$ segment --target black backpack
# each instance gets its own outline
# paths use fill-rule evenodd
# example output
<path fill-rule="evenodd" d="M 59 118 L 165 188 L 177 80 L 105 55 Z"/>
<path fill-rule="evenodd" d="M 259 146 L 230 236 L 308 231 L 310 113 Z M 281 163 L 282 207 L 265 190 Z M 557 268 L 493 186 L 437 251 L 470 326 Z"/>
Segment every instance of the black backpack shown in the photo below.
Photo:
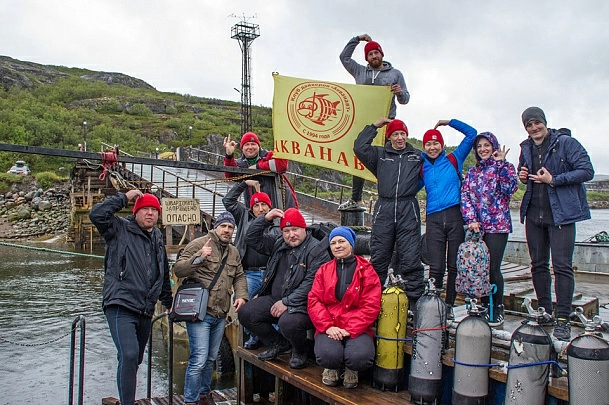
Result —
<path fill-rule="evenodd" d="M 325 245 L 331 258 L 333 257 L 332 253 L 329 246 L 329 242 L 328 238 L 332 230 L 338 226 L 331 222 L 320 222 L 312 224 L 305 229 L 311 231 L 311 235 L 316 239 L 320 241 L 320 246 Z"/>

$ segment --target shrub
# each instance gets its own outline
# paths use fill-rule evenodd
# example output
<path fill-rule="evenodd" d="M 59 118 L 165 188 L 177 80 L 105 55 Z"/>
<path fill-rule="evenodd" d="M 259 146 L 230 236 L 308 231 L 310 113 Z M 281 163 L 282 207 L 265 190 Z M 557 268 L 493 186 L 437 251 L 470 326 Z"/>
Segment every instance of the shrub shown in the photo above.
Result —
<path fill-rule="evenodd" d="M 66 178 L 63 178 L 52 172 L 42 172 L 34 175 L 41 188 L 46 189 L 50 188 L 55 184 L 62 181 L 66 181 Z"/>

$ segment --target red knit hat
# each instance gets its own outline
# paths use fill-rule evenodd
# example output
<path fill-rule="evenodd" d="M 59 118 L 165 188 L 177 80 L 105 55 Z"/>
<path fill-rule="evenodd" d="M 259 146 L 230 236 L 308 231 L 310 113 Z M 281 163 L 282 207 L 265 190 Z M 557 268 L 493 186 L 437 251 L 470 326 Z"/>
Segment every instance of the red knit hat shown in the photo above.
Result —
<path fill-rule="evenodd" d="M 428 141 L 434 140 L 437 141 L 442 145 L 440 146 L 444 147 L 444 142 L 442 134 L 436 129 L 431 129 L 427 131 L 426 131 L 423 137 L 423 141 L 422 142 L 424 146 Z"/>
<path fill-rule="evenodd" d="M 156 208 L 160 215 L 161 213 L 161 207 L 159 201 L 157 197 L 151 194 L 146 193 L 139 197 L 135 201 L 134 207 L 132 213 L 135 215 L 140 208 L 151 207 Z"/>
<path fill-rule="evenodd" d="M 242 137 L 241 141 L 240 142 L 240 147 L 243 148 L 243 145 L 248 142 L 254 142 L 260 146 L 260 142 L 259 139 L 255 133 L 251 132 L 246 132 Z"/>
<path fill-rule="evenodd" d="M 265 203 L 270 207 L 268 208 L 272 208 L 272 204 L 270 198 L 266 193 L 262 192 L 258 192 L 254 194 L 253 194 L 250 199 L 250 209 L 252 209 L 255 204 L 258 203 Z"/>
<path fill-rule="evenodd" d="M 392 133 L 398 130 L 402 130 L 406 132 L 407 136 L 408 134 L 408 129 L 405 123 L 402 121 L 398 119 L 393 119 L 392 121 L 387 124 L 385 138 L 388 139 Z"/>
<path fill-rule="evenodd" d="M 306 228 L 306 223 L 304 218 L 300 212 L 295 208 L 289 208 L 284 212 L 284 216 L 280 221 L 280 229 L 291 226 L 295 227 Z"/>
<path fill-rule="evenodd" d="M 370 41 L 368 42 L 367 42 L 364 48 L 364 54 L 366 61 L 367 59 L 368 53 L 373 50 L 378 50 L 384 58 L 384 54 L 380 44 L 374 41 Z"/>

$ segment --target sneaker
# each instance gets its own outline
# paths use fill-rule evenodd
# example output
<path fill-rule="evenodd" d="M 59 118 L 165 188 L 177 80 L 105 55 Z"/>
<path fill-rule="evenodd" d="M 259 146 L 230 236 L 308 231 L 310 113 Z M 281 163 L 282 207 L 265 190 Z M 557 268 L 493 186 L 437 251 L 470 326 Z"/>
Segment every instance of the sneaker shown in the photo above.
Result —
<path fill-rule="evenodd" d="M 276 359 L 280 354 L 288 354 L 291 350 L 291 345 L 287 340 L 283 339 L 281 341 L 272 343 L 268 349 L 258 354 L 258 359 L 263 361 L 272 360 Z"/>
<path fill-rule="evenodd" d="M 494 306 L 493 317 L 493 319 L 490 319 L 488 312 L 485 316 L 488 320 L 488 322 L 489 326 L 494 327 L 498 327 L 504 324 L 504 315 L 505 317 L 504 310 L 504 305 L 500 304 L 501 305 Z"/>
<path fill-rule="evenodd" d="M 324 368 L 322 375 L 322 382 L 324 385 L 331 386 L 337 386 L 339 378 L 338 371 L 337 369 L 330 369 Z"/>
<path fill-rule="evenodd" d="M 348 210 L 361 209 L 365 209 L 364 205 L 362 201 L 357 202 L 352 199 L 349 199 L 346 201 L 338 207 L 338 210 Z"/>
<path fill-rule="evenodd" d="M 556 324 L 554 328 L 553 335 L 556 339 L 563 341 L 570 341 L 571 333 L 570 322 L 566 319 L 562 318 L 558 318 Z"/>
<path fill-rule="evenodd" d="M 306 352 L 301 354 L 294 351 L 292 351 L 291 359 L 290 360 L 289 364 L 290 368 L 295 369 L 301 369 L 307 367 L 307 356 Z"/>
<path fill-rule="evenodd" d="M 346 368 L 343 377 L 343 386 L 346 388 L 353 389 L 351 388 L 356 388 L 358 384 L 358 372 Z"/>
<path fill-rule="evenodd" d="M 455 318 L 454 312 L 453 305 L 446 305 L 446 316 L 447 320 L 454 320 Z"/>
<path fill-rule="evenodd" d="M 249 350 L 253 350 L 258 348 L 259 347 L 261 343 L 258 337 L 254 335 L 251 335 L 249 339 L 244 343 L 244 347 Z"/>

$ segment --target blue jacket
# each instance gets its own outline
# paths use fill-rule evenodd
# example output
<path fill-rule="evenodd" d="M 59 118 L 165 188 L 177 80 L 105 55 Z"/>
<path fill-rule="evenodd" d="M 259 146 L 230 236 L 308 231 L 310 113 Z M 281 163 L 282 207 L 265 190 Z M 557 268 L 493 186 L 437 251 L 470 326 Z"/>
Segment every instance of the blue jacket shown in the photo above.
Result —
<path fill-rule="evenodd" d="M 89 216 L 91 220 L 105 240 L 106 248 L 104 264 L 105 272 L 103 294 L 103 307 L 110 305 L 119 305 L 127 308 L 136 313 L 149 316 L 154 314 L 156 302 L 160 299 L 166 308 L 171 308 L 172 300 L 168 260 L 161 231 L 154 227 L 150 236 L 147 236 L 137 223 L 132 215 L 125 218 L 119 217 L 114 214 L 127 206 L 127 200 L 124 193 L 119 193 L 105 199 L 102 203 L 96 204 L 91 210 Z M 152 259 L 158 264 L 158 276 L 153 280 L 151 276 Z"/>
<path fill-rule="evenodd" d="M 562 130 L 548 129 L 550 138 L 548 152 L 542 158 L 542 165 L 553 175 L 553 185 L 547 188 L 554 224 L 558 226 L 570 224 L 591 218 L 590 212 L 586 197 L 586 190 L 583 183 L 591 180 L 594 176 L 594 170 L 588 154 L 582 145 L 575 139 L 571 137 L 569 130 Z M 521 150 L 518 167 L 518 173 L 524 165 L 529 168 L 533 167 L 533 141 L 529 138 L 520 144 Z M 520 220 L 524 223 L 532 192 L 532 180 L 529 179 L 520 209 Z"/>
<path fill-rule="evenodd" d="M 463 133 L 465 137 L 459 145 L 452 153 L 456 159 L 458 164 L 459 174 L 446 155 L 446 151 L 442 151 L 432 164 L 426 153 L 422 153 L 423 161 L 423 180 L 427 196 L 426 211 L 427 215 L 442 211 L 446 209 L 460 204 L 461 198 L 460 192 L 461 186 L 461 180 L 460 173 L 462 173 L 463 164 L 471 150 L 477 134 L 476 129 L 456 119 L 452 119 L 449 123 L 449 126 Z"/>

